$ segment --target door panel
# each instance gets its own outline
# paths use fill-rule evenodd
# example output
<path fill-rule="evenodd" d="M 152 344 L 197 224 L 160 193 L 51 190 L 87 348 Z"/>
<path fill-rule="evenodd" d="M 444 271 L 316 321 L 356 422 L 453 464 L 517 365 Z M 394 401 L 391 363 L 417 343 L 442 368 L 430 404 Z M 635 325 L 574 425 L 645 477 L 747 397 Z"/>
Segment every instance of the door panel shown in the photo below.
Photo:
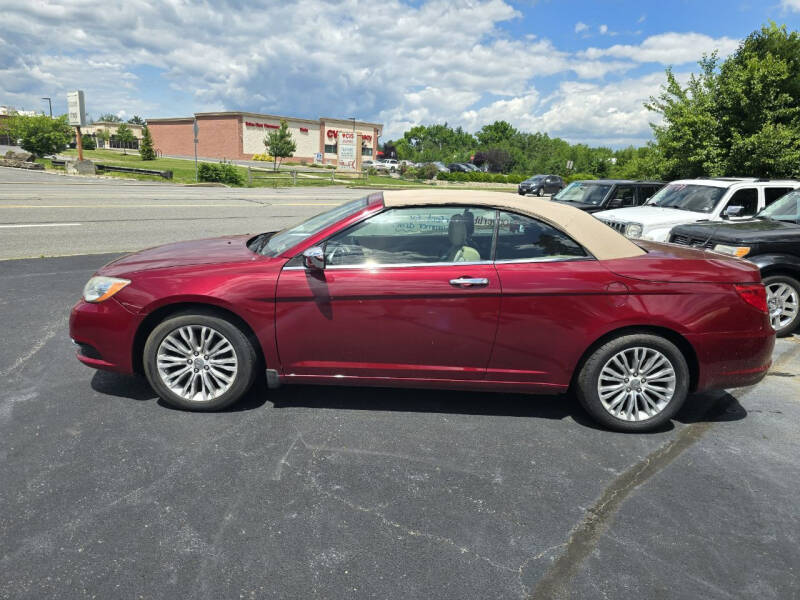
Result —
<path fill-rule="evenodd" d="M 495 345 L 487 374 L 488 380 L 525 382 L 557 387 L 568 385 L 575 363 L 601 329 L 610 316 L 619 310 L 619 303 L 627 293 L 625 286 L 616 282 L 617 278 L 596 260 L 496 264 L 503 289 L 501 313 Z"/>
<path fill-rule="evenodd" d="M 296 268 L 285 268 L 279 278 L 276 301 L 276 332 L 278 349 L 284 375 L 388 377 L 463 380 L 482 379 L 485 374 L 497 328 L 500 300 L 500 285 L 496 269 L 490 264 L 403 267 L 336 267 L 314 272 Z M 461 278 L 486 279 L 486 285 L 455 287 L 449 281 Z"/>

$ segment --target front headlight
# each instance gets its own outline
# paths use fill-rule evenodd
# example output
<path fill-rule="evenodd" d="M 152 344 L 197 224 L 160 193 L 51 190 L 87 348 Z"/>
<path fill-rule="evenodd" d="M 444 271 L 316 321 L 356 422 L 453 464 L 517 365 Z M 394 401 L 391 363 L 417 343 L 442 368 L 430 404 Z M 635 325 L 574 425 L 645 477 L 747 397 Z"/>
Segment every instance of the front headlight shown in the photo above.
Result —
<path fill-rule="evenodd" d="M 625 236 L 629 238 L 640 238 L 642 234 L 643 230 L 643 225 L 636 223 L 628 223 L 625 228 Z"/>
<path fill-rule="evenodd" d="M 741 258 L 747 255 L 750 251 L 750 247 L 746 246 L 734 246 L 722 244 L 716 244 L 713 248 L 714 251 L 720 253 L 729 255 Z"/>
<path fill-rule="evenodd" d="M 110 298 L 129 284 L 131 280 L 101 276 L 95 276 L 90 279 L 85 286 L 83 292 L 83 297 L 86 302 L 97 303 L 102 302 Z"/>

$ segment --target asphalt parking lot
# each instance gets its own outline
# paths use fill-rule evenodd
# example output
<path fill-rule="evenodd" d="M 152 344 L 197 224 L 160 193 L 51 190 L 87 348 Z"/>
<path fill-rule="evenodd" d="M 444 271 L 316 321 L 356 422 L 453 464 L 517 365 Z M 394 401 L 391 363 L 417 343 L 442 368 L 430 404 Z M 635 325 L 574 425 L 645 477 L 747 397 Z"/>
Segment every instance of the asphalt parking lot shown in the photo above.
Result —
<path fill-rule="evenodd" d="M 69 225 L 59 240 L 65 257 L 25 259 L 25 243 L 57 248 L 47 227 L 0 229 L 0 251 L 19 259 L 0 262 L 0 598 L 555 598 L 797 598 L 800 584 L 800 336 L 778 341 L 770 374 L 756 387 L 692 396 L 670 427 L 650 435 L 625 435 L 598 429 L 583 413 L 574 398 L 301 386 L 269 391 L 260 383 L 242 403 L 223 413 L 204 414 L 176 411 L 159 402 L 145 380 L 92 371 L 77 363 L 67 330 L 68 312 L 92 271 L 116 255 L 86 253 L 117 250 L 113 234 Z M 9 224 L 37 224 L 99 214 L 114 224 L 118 239 L 142 248 L 170 235 L 192 237 L 265 229 L 265 223 L 298 220 L 359 190 L 302 191 L 310 196 L 282 206 L 268 190 L 248 201 L 221 198 L 227 189 L 154 187 L 150 203 L 175 193 L 174 204 L 225 204 L 175 209 L 176 221 L 140 225 L 123 184 L 59 185 L 32 180 L 0 187 L 20 195 L 12 200 L 0 195 L 0 206 L 80 204 L 80 208 L 0 208 Z M 190 208 L 209 218 L 192 230 Z M 226 213 L 250 210 L 240 222 L 226 221 Z M 26 242 L 16 230 L 32 232 Z"/>

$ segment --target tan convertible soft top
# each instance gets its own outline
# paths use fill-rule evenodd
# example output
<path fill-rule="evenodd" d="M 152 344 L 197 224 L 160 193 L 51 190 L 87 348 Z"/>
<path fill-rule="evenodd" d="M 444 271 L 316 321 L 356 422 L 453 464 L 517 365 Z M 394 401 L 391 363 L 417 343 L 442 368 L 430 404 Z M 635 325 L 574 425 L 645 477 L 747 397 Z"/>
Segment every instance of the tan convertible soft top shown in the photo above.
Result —
<path fill-rule="evenodd" d="M 383 192 L 384 203 L 386 207 L 394 207 L 424 205 L 458 205 L 489 206 L 530 216 L 549 223 L 564 231 L 581 244 L 598 259 L 605 260 L 638 256 L 645 254 L 643 250 L 628 239 L 585 212 L 565 204 L 493 191 L 427 190 L 395 190 Z"/>

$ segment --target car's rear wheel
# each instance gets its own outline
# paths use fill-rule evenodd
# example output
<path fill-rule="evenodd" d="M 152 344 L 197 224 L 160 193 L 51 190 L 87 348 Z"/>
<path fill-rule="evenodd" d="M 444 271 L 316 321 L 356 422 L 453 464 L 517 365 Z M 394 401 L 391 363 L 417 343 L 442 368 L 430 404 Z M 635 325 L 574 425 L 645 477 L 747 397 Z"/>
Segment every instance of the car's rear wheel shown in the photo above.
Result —
<path fill-rule="evenodd" d="M 790 335 L 800 324 L 800 282 L 793 278 L 783 275 L 766 276 L 763 281 L 766 288 L 768 309 L 772 325 L 778 337 Z"/>
<path fill-rule="evenodd" d="M 680 350 L 670 341 L 660 336 L 649 334 L 631 334 L 615 338 L 596 349 L 583 365 L 577 379 L 577 395 L 582 405 L 593 418 L 612 429 L 628 432 L 644 431 L 656 428 L 671 419 L 685 401 L 689 386 L 689 372 L 686 360 Z"/>
<path fill-rule="evenodd" d="M 145 373 L 149 382 L 159 396 L 170 405 L 184 409 L 200 411 L 220 410 L 236 402 L 248 391 L 254 380 L 257 355 L 246 335 L 234 324 L 218 316 L 207 314 L 180 314 L 167 319 L 154 328 L 145 344 L 143 360 Z"/>

